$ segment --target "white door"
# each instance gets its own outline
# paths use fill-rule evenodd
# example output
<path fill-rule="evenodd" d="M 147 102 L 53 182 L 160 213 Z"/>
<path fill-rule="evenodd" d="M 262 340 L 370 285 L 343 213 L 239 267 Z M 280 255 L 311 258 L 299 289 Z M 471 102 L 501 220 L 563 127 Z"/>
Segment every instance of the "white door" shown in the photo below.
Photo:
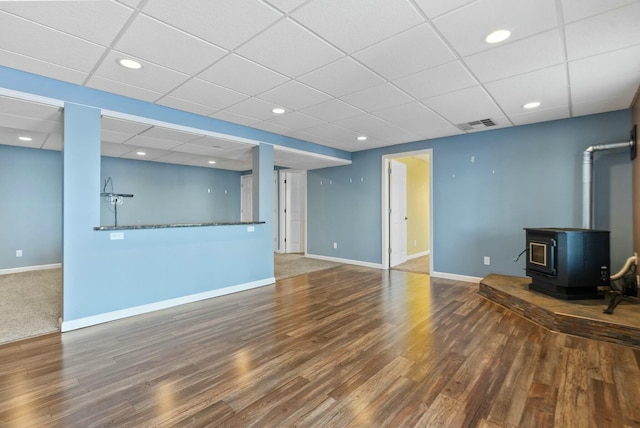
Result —
<path fill-rule="evenodd" d="M 253 221 L 252 214 L 252 175 L 242 175 L 241 178 L 241 221 Z"/>
<path fill-rule="evenodd" d="M 281 224 L 284 235 L 282 240 L 285 253 L 295 253 L 304 252 L 305 246 L 305 212 L 306 190 L 306 177 L 305 172 L 296 171 L 298 172 L 287 171 L 281 173 L 281 195 L 283 195 L 282 212 Z"/>
<path fill-rule="evenodd" d="M 278 216 L 279 209 L 278 208 L 278 171 L 274 171 L 274 194 L 273 217 L 273 240 L 274 248 L 273 246 L 274 251 L 278 251 L 278 238 L 279 240 L 278 227 L 279 223 Z"/>
<path fill-rule="evenodd" d="M 406 182 L 406 166 L 398 161 L 390 160 L 390 184 L 389 188 L 390 193 L 389 197 L 390 205 L 389 215 L 390 233 L 390 267 L 398 265 L 407 261 L 407 205 Z"/>

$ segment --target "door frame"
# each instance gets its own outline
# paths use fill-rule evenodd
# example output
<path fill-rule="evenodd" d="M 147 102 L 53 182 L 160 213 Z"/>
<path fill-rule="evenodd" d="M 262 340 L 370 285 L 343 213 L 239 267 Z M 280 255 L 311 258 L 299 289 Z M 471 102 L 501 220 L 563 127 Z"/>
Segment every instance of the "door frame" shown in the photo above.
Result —
<path fill-rule="evenodd" d="M 431 256 L 429 259 L 429 272 L 433 272 L 433 261 L 434 257 L 433 244 L 434 239 L 433 220 L 433 166 L 434 162 L 433 149 L 424 149 L 420 150 L 383 155 L 381 159 L 381 223 L 382 227 L 381 234 L 381 243 L 382 265 L 382 269 L 390 269 L 390 257 L 389 253 L 390 239 L 390 232 L 389 215 L 390 201 L 389 196 L 390 184 L 388 170 L 388 165 L 390 160 L 398 158 L 411 157 L 427 154 L 430 158 L 429 179 L 429 226 L 430 230 L 429 243 L 429 251 Z M 407 198 L 412 197 L 408 193 Z"/>

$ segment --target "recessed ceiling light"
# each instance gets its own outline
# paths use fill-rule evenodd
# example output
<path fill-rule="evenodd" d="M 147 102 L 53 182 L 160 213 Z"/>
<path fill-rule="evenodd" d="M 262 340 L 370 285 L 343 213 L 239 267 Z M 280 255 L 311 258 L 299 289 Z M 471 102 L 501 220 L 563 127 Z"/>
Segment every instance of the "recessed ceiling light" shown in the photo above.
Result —
<path fill-rule="evenodd" d="M 21 136 L 17 138 L 21 141 L 22 141 L 29 142 L 27 141 L 32 141 L 32 138 L 30 137 L 25 136 Z"/>
<path fill-rule="evenodd" d="M 121 58 L 123 59 L 118 59 L 117 63 L 126 68 L 131 69 L 137 70 L 142 68 L 142 64 L 132 59 L 126 58 Z"/>
<path fill-rule="evenodd" d="M 209 160 L 208 163 L 211 164 L 216 164 L 216 161 L 212 160 Z"/>
<path fill-rule="evenodd" d="M 273 108 L 272 111 L 274 114 L 283 114 L 285 111 L 285 109 L 283 108 Z"/>
<path fill-rule="evenodd" d="M 145 152 L 139 151 L 135 153 L 140 156 L 145 156 L 146 154 Z"/>
<path fill-rule="evenodd" d="M 365 136 L 358 136 L 357 139 L 359 141 L 363 141 L 367 140 L 367 137 Z"/>
<path fill-rule="evenodd" d="M 486 36 L 485 41 L 486 42 L 492 44 L 498 43 L 503 41 L 509 38 L 511 34 L 512 33 L 508 30 L 497 30 L 493 32 Z"/>
<path fill-rule="evenodd" d="M 540 102 L 536 101 L 532 102 L 529 102 L 523 105 L 522 107 L 526 109 L 533 109 L 538 107 L 542 104 Z"/>

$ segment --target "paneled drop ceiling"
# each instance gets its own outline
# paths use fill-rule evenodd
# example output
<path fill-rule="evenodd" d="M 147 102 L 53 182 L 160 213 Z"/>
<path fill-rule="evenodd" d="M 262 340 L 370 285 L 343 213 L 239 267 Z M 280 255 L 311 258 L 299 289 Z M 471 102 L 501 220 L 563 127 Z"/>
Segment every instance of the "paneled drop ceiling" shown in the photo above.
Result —
<path fill-rule="evenodd" d="M 98 0 L 90 1 L 0 1 L 0 65 L 228 121 L 352 152 L 414 141 L 629 108 L 640 83 L 640 0 L 188 0 Z M 104 118 L 103 154 L 134 158 L 137 151 L 146 151 L 149 160 L 200 165 L 219 154 L 219 168 L 246 169 L 250 145 L 206 136 Z M 9 113 L 6 99 L 0 102 L 1 139 L 14 139 L 21 129 L 34 131 L 33 147 L 60 149 L 60 109 L 20 101 Z M 276 156 L 284 167 L 296 164 L 309 168 L 331 165 L 325 158 L 310 159 L 299 152 L 277 148 Z M 484 37 L 496 29 L 509 29 L 511 37 L 498 44 L 487 44 Z M 121 58 L 133 58 L 142 64 L 141 70 L 129 70 L 116 63 Z M 540 107 L 528 110 L 522 105 L 536 100 Z M 273 114 L 273 107 L 284 107 L 284 114 Z"/>

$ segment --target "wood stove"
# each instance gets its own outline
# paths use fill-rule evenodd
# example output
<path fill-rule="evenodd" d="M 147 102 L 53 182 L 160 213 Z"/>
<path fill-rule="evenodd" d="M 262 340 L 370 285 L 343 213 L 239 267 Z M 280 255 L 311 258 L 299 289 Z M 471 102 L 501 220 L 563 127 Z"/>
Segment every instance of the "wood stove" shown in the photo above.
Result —
<path fill-rule="evenodd" d="M 526 274 L 532 278 L 530 289 L 561 299 L 571 300 L 584 299 L 599 299 L 604 298 L 604 294 L 597 287 L 609 286 L 609 266 L 610 262 L 609 231 L 571 228 L 525 228 L 527 249 Z"/>

